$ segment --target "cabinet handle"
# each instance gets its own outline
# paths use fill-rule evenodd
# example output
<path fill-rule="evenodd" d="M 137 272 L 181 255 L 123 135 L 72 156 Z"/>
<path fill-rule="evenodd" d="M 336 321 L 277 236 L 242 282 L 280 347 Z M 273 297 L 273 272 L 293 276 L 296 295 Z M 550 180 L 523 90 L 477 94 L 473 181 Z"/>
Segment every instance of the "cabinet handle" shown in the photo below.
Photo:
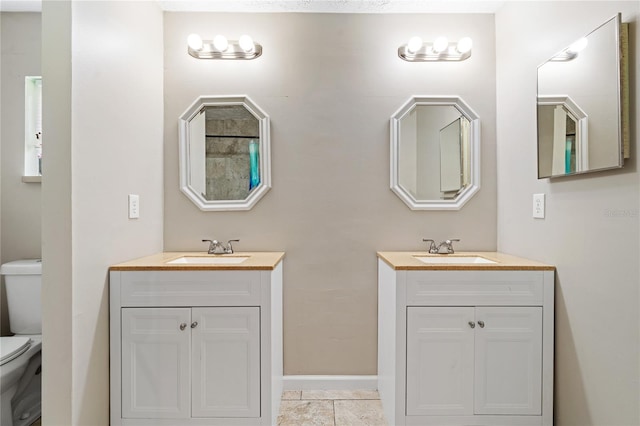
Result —
<path fill-rule="evenodd" d="M 484 321 L 478 321 L 478 326 L 479 324 L 480 328 L 484 328 L 485 326 L 485 325 Z"/>
<path fill-rule="evenodd" d="M 192 323 L 190 327 L 192 328 L 192 329 L 197 327 L 198 323 L 197 321 L 196 321 Z"/>
<path fill-rule="evenodd" d="M 472 327 L 472 329 L 475 328 L 475 322 L 471 321 L 468 322 L 468 323 L 471 329 Z"/>
<path fill-rule="evenodd" d="M 184 331 L 187 326 L 187 323 L 181 323 L 179 327 L 181 331 Z"/>

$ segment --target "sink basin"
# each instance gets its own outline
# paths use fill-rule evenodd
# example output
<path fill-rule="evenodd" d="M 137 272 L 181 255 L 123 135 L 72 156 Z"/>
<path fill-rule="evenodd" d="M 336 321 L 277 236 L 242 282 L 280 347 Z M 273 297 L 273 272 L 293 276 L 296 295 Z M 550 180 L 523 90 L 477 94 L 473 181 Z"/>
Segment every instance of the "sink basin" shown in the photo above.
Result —
<path fill-rule="evenodd" d="M 424 263 L 429 264 L 494 264 L 498 262 L 496 262 L 482 257 L 476 256 L 460 256 L 442 255 L 440 256 L 413 256 L 418 260 Z"/>
<path fill-rule="evenodd" d="M 213 257 L 197 256 L 185 256 L 166 262 L 167 264 L 178 265 L 200 265 L 204 264 L 209 265 L 224 265 L 239 264 L 247 260 L 250 257 L 242 256 Z"/>

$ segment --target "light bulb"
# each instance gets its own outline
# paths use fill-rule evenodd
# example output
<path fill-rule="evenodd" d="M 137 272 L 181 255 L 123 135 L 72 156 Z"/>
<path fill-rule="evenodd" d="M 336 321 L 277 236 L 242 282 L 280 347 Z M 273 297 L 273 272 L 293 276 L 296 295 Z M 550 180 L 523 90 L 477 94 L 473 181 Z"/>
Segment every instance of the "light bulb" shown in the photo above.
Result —
<path fill-rule="evenodd" d="M 214 47 L 219 51 L 221 52 L 225 52 L 228 48 L 229 44 L 227 39 L 225 36 L 221 35 L 216 35 L 213 40 Z"/>
<path fill-rule="evenodd" d="M 245 53 L 249 53 L 253 51 L 255 47 L 254 43 L 252 39 L 249 35 L 242 35 L 239 40 L 239 44 L 241 48 Z"/>
<path fill-rule="evenodd" d="M 187 39 L 188 46 L 194 50 L 198 50 L 202 49 L 203 45 L 203 41 L 201 37 L 197 34 L 190 34 Z"/>
<path fill-rule="evenodd" d="M 468 37 L 462 37 L 458 42 L 456 48 L 457 51 L 462 54 L 466 53 L 470 51 L 472 47 L 472 39 Z"/>
<path fill-rule="evenodd" d="M 448 46 L 448 41 L 446 37 L 441 36 L 436 38 L 433 44 L 433 51 L 437 53 L 438 53 L 442 52 L 446 50 Z"/>
<path fill-rule="evenodd" d="M 567 50 L 568 52 L 573 53 L 577 53 L 583 50 L 587 46 L 588 42 L 587 38 L 584 38 L 584 37 L 571 44 Z"/>
<path fill-rule="evenodd" d="M 414 54 L 422 47 L 423 43 L 423 39 L 417 36 L 413 36 L 409 41 L 407 45 L 407 51 L 412 54 Z"/>

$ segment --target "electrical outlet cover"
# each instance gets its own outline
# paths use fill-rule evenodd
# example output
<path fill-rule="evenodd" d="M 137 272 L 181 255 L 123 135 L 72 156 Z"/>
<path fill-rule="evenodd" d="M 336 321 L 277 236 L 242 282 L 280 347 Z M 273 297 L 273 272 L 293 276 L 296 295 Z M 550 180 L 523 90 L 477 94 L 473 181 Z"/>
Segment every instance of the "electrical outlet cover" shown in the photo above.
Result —
<path fill-rule="evenodd" d="M 545 216 L 545 194 L 533 194 L 533 218 L 544 218 Z"/>

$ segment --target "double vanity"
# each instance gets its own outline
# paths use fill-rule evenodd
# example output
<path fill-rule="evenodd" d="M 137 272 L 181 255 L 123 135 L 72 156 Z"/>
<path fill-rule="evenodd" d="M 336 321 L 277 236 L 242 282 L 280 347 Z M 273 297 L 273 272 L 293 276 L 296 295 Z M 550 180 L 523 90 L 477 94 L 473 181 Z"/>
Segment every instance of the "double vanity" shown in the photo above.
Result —
<path fill-rule="evenodd" d="M 110 359 L 111 425 L 276 425 L 282 390 L 282 277 L 284 252 L 238 253 L 222 256 L 191 252 L 187 253 L 163 253 L 115 265 L 110 268 Z"/>
<path fill-rule="evenodd" d="M 404 252 L 378 252 L 378 388 L 387 420 L 392 425 L 553 425 L 554 278 L 554 267 L 499 253 L 465 253 L 444 255 Z"/>
<path fill-rule="evenodd" d="M 378 252 L 378 389 L 389 425 L 552 425 L 553 415 L 554 267 L 498 253 L 437 254 L 404 252 Z M 110 267 L 110 345 L 111 425 L 276 425 L 283 385 L 282 294 L 284 252 L 239 253 L 220 255 L 175 252 L 157 254 Z"/>

